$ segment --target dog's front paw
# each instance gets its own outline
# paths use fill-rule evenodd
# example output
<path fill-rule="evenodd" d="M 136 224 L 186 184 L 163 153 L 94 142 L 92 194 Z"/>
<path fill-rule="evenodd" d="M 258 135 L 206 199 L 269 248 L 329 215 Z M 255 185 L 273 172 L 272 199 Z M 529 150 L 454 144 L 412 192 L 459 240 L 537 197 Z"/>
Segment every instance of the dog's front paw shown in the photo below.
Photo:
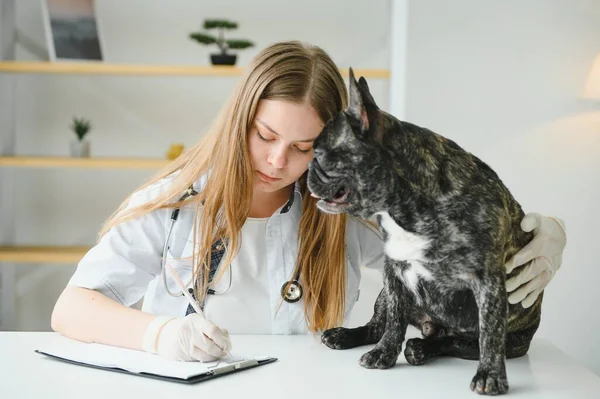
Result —
<path fill-rule="evenodd" d="M 363 355 L 360 359 L 359 363 L 362 367 L 370 369 L 376 368 L 379 369 L 385 369 L 393 367 L 396 363 L 398 357 L 398 353 L 392 350 L 388 350 L 381 348 L 376 347 Z"/>
<path fill-rule="evenodd" d="M 322 335 L 321 340 L 325 345 L 332 349 L 346 349 L 353 348 L 362 344 L 358 340 L 358 336 L 356 329 L 349 329 L 339 327 L 341 328 L 334 328 L 324 331 Z"/>
<path fill-rule="evenodd" d="M 406 359 L 409 364 L 414 365 L 421 365 L 425 363 L 428 358 L 426 351 L 426 345 L 425 340 L 416 338 L 407 340 L 406 347 L 404 353 Z"/>
<path fill-rule="evenodd" d="M 480 367 L 472 380 L 470 388 L 479 394 L 494 395 L 504 394 L 508 392 L 509 387 L 505 371 L 503 369 L 497 370 Z"/>

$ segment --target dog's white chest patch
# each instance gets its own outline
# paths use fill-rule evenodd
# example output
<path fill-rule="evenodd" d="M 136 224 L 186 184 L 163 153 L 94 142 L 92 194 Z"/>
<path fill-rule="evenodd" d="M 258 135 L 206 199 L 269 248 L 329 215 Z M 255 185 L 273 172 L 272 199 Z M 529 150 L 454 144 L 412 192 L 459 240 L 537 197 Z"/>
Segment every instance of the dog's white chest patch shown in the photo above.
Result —
<path fill-rule="evenodd" d="M 378 213 L 381 217 L 381 225 L 387 234 L 387 239 L 384 249 L 387 256 L 392 259 L 400 261 L 406 261 L 411 265 L 410 268 L 398 272 L 398 276 L 411 291 L 420 299 L 417 290 L 417 285 L 420 278 L 431 281 L 433 277 L 430 271 L 423 266 L 425 260 L 425 252 L 430 244 L 430 240 L 406 231 L 395 222 L 387 212 Z"/>

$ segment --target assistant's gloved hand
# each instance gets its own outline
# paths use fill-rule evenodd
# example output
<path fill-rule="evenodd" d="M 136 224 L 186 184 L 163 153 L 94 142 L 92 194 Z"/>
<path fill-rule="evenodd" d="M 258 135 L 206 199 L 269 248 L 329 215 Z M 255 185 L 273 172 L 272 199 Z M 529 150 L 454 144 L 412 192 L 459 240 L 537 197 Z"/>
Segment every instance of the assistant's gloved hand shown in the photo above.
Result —
<path fill-rule="evenodd" d="M 157 354 L 167 359 L 181 361 L 197 361 L 206 362 L 213 361 L 226 355 L 231 350 L 231 342 L 227 330 L 220 328 L 205 318 L 203 315 L 192 313 L 183 318 L 170 318 L 163 316 L 156 317 L 149 325 L 144 335 L 142 347 L 144 351 Z"/>
<path fill-rule="evenodd" d="M 514 269 L 531 261 L 519 275 L 513 277 L 506 281 L 506 289 L 509 294 L 508 301 L 512 304 L 520 302 L 524 308 L 529 308 L 552 279 L 562 262 L 562 254 L 566 244 L 566 233 L 564 222 L 557 218 L 544 216 L 538 213 L 528 213 L 521 222 L 521 229 L 527 232 L 533 231 L 534 236 L 531 241 L 508 261 L 505 266 L 507 274 Z"/>

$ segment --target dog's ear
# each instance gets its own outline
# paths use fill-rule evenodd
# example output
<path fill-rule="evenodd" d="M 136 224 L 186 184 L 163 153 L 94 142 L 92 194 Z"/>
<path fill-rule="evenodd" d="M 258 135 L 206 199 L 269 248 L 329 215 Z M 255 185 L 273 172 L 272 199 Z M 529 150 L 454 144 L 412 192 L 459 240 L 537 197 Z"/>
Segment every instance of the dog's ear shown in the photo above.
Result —
<path fill-rule="evenodd" d="M 374 110 L 379 109 L 372 96 L 369 87 L 365 78 L 361 76 L 358 81 L 358 86 L 361 92 L 363 103 L 367 111 L 371 111 L 370 107 Z"/>
<path fill-rule="evenodd" d="M 364 104 L 363 98 L 362 91 L 358 83 L 355 78 L 352 68 L 349 68 L 349 105 L 347 110 L 349 114 L 357 120 L 361 122 L 361 126 L 364 131 L 369 130 L 369 125 L 370 127 L 367 111 Z"/>
<path fill-rule="evenodd" d="M 356 120 L 360 121 L 363 132 L 369 131 L 374 124 L 378 114 L 379 109 L 370 92 L 366 79 L 361 76 L 357 83 L 352 68 L 349 69 L 349 104 L 348 111 Z"/>

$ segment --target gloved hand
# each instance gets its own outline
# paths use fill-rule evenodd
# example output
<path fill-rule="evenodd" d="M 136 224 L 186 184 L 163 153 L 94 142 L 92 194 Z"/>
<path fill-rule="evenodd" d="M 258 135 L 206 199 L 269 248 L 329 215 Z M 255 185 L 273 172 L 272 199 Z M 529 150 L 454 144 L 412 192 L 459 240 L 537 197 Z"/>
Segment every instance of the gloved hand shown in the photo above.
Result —
<path fill-rule="evenodd" d="M 142 347 L 147 352 L 154 353 L 168 359 L 180 361 L 195 361 L 206 362 L 213 361 L 226 355 L 231 350 L 231 342 L 227 330 L 220 328 L 208 320 L 201 314 L 192 313 L 183 318 L 170 318 L 163 316 L 156 317 L 149 325 L 144 335 Z"/>
<path fill-rule="evenodd" d="M 510 294 L 508 298 L 509 303 L 514 304 L 521 302 L 524 308 L 529 308 L 552 279 L 562 262 L 562 254 L 566 244 L 566 233 L 564 222 L 557 218 L 547 217 L 537 213 L 528 213 L 521 222 L 522 230 L 528 232 L 533 231 L 534 236 L 531 241 L 508 261 L 505 266 L 507 274 L 514 269 L 531 261 L 519 275 L 513 277 L 506 281 L 506 289 Z"/>

